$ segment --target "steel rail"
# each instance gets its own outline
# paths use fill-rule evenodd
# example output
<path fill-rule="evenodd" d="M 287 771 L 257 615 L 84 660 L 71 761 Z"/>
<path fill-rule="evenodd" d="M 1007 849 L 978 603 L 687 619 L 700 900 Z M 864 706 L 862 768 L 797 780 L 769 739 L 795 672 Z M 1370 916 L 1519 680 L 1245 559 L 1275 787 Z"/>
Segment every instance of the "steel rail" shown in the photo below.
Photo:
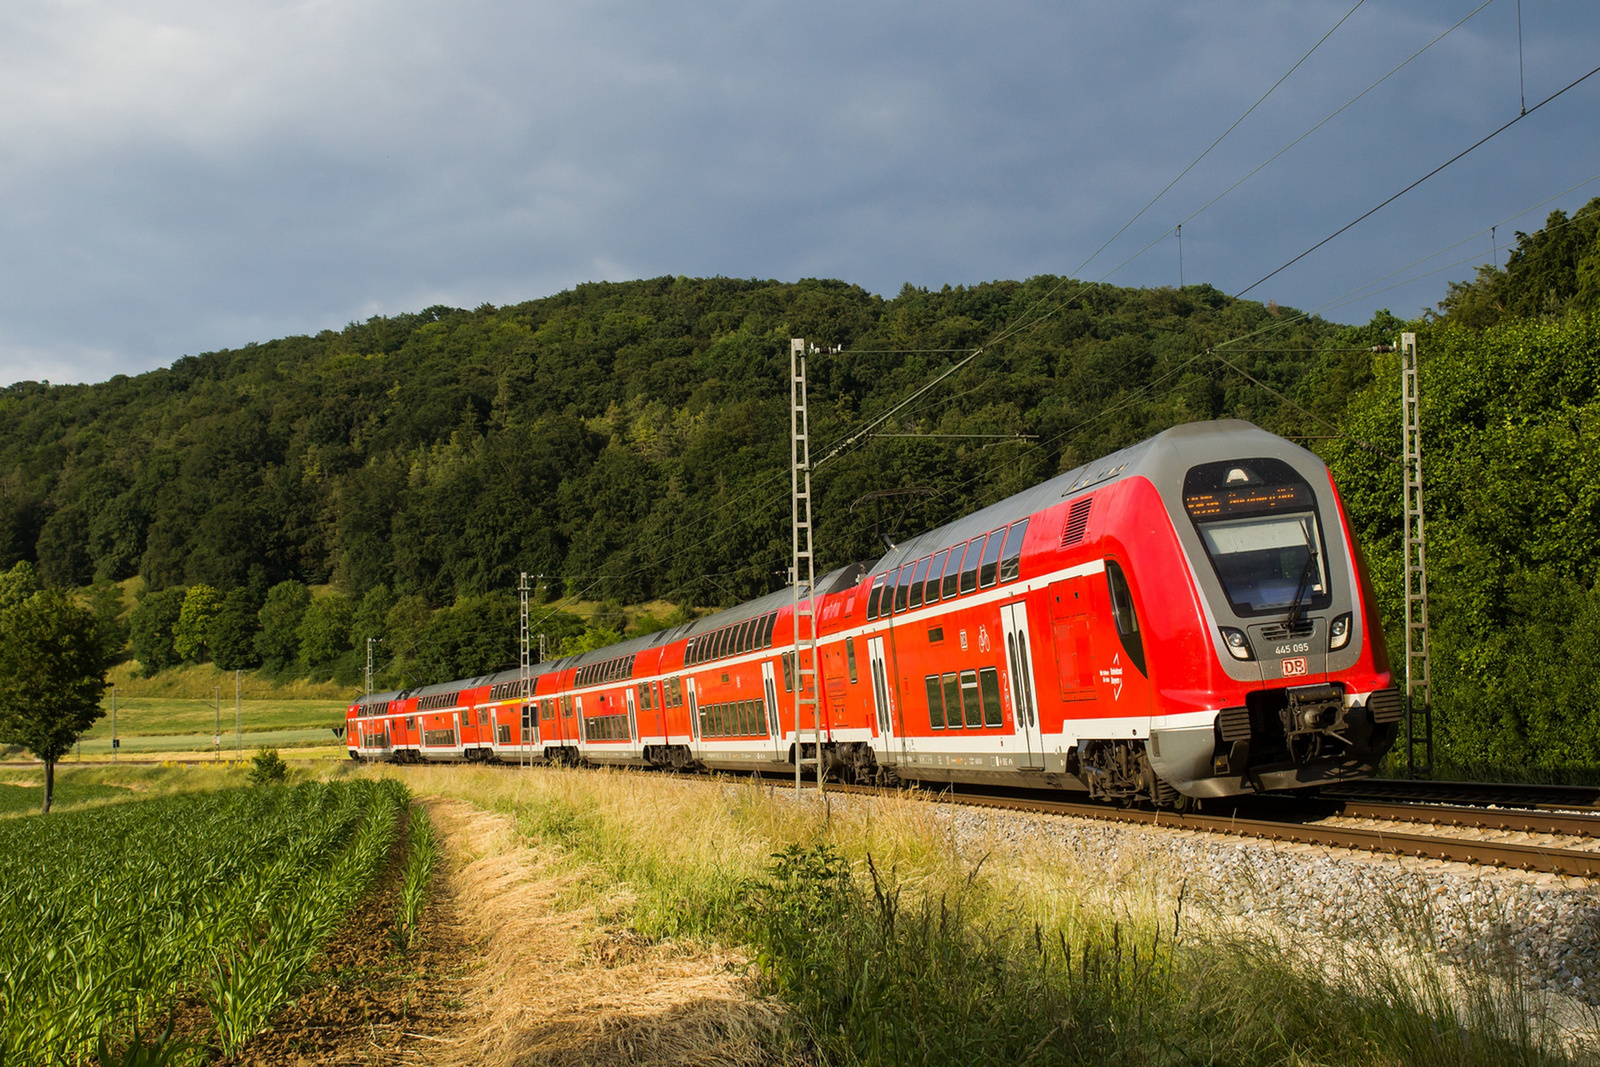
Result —
<path fill-rule="evenodd" d="M 1428 825 L 1540 834 L 1562 835 L 1589 838 L 1600 838 L 1600 814 L 1563 814 L 1534 810 L 1497 808 L 1405 802 L 1392 803 L 1353 801 L 1340 801 L 1337 812 L 1348 817 L 1403 822 L 1423 823 Z"/>
<path fill-rule="evenodd" d="M 1322 795 L 1329 797 L 1387 801 L 1426 802 L 1472 806 L 1517 807 L 1535 809 L 1600 810 L 1600 787 L 1503 783 L 1423 781 L 1394 779 L 1367 779 L 1323 787 Z"/>
<path fill-rule="evenodd" d="M 1373 829 L 1327 826 L 1315 821 L 1246 818 L 1111 807 L 1101 803 L 1036 797 L 957 792 L 927 788 L 907 789 L 837 783 L 833 791 L 866 796 L 911 798 L 929 802 L 1085 818 L 1136 825 L 1164 826 L 1193 831 L 1421 859 L 1431 859 L 1587 878 L 1600 878 L 1600 852 Z M 1577 815 L 1559 816 L 1541 812 L 1430 804 L 1420 801 L 1385 804 L 1344 801 L 1341 795 L 1332 813 L 1354 818 L 1368 818 L 1446 826 L 1600 838 L 1600 816 Z M 711 779 L 734 772 L 713 771 L 694 776 Z M 205 764 L 215 761 L 195 759 L 158 762 Z M 1399 784 L 1451 786 L 1455 783 L 1403 783 Z M 1564 790 L 1568 787 L 1521 787 L 1545 790 Z"/>
<path fill-rule="evenodd" d="M 1513 844 L 1370 829 L 1333 827 L 1312 823 L 1114 808 L 1092 803 L 943 792 L 923 795 L 934 802 L 1025 812 L 1073 816 L 1140 825 L 1164 826 L 1194 831 L 1422 859 L 1432 859 L 1588 878 L 1600 877 L 1600 853 L 1533 845 Z M 874 795 L 918 795 L 874 786 L 835 787 L 847 792 Z"/>

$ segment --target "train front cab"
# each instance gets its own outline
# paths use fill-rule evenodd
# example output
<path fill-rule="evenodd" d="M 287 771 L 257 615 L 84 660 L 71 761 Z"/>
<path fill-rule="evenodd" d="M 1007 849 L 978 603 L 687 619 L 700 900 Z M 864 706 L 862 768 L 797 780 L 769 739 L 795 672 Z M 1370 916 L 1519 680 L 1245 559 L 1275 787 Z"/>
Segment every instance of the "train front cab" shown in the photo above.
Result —
<path fill-rule="evenodd" d="M 1396 738 L 1403 705 L 1391 679 L 1370 584 L 1329 473 L 1317 457 L 1253 427 L 1237 433 L 1184 436 L 1182 427 L 1165 435 L 1168 454 L 1153 463 L 1154 485 L 1171 521 L 1174 554 L 1157 537 L 1121 544 L 1142 587 L 1136 613 L 1146 625 L 1154 707 L 1146 753 L 1154 774 L 1182 794 L 1201 797 L 1298 788 L 1369 775 Z"/>

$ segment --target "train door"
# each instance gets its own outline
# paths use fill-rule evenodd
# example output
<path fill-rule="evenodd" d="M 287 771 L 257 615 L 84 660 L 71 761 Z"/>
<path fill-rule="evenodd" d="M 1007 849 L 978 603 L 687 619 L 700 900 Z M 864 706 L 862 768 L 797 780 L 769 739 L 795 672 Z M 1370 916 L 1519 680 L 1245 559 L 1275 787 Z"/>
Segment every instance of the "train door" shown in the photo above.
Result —
<path fill-rule="evenodd" d="M 1068 720 L 1090 716 L 1095 713 L 1094 667 L 1091 642 L 1093 618 L 1083 578 L 1073 578 L 1052 585 L 1048 592 L 1052 645 L 1056 662 L 1058 699 L 1062 702 Z"/>
<path fill-rule="evenodd" d="M 868 639 L 868 654 L 873 690 L 873 695 L 878 727 L 875 747 L 880 761 L 891 762 L 895 759 L 894 744 L 896 732 L 894 726 L 895 711 L 884 653 L 884 641 L 881 636 Z"/>
<path fill-rule="evenodd" d="M 785 751 L 779 716 L 775 672 L 771 659 L 762 661 L 762 669 L 764 704 L 769 736 L 772 742 L 775 756 L 782 756 Z"/>
<path fill-rule="evenodd" d="M 639 735 L 637 725 L 636 694 L 634 686 L 627 686 L 624 690 L 627 709 L 630 747 L 630 753 L 637 750 L 637 744 L 639 740 Z"/>
<path fill-rule="evenodd" d="M 692 749 L 698 756 L 701 739 L 697 697 L 694 678 L 685 678 L 684 684 L 687 696 L 689 712 Z"/>
<path fill-rule="evenodd" d="M 1041 769 L 1044 765 L 1043 743 L 1038 714 L 1037 688 L 1034 675 L 1031 637 L 1026 601 L 1019 601 L 1001 606 L 1001 614 L 1006 650 L 1006 665 L 1009 677 L 1015 730 L 1025 746 L 1019 755 L 1019 767 Z"/>

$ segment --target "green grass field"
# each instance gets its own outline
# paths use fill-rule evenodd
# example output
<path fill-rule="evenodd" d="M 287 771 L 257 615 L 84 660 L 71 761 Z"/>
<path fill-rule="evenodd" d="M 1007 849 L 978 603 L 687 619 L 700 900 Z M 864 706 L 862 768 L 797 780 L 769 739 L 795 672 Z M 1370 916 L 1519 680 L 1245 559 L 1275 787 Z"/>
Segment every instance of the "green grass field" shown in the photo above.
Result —
<path fill-rule="evenodd" d="M 126 749 L 136 737 L 203 737 L 207 748 L 219 719 L 218 706 L 207 700 L 147 697 L 126 698 L 118 694 L 115 731 Z M 327 744 L 331 736 L 327 731 L 344 723 L 346 703 L 331 700 L 245 699 L 241 706 L 242 731 L 247 734 L 275 731 L 317 731 L 319 743 Z M 90 742 L 105 739 L 107 751 L 112 733 L 111 704 L 109 694 L 103 705 L 106 714 L 84 737 L 86 752 Z M 235 708 L 231 699 L 223 701 L 220 711 L 220 724 L 225 746 L 235 733 Z M 283 743 L 254 740 L 251 744 Z"/>
<path fill-rule="evenodd" d="M 56 809 L 69 808 L 88 802 L 121 798 L 131 796 L 133 792 L 126 787 L 79 781 L 64 780 L 59 775 L 52 803 Z M 42 802 L 42 782 L 0 782 L 0 816 L 40 811 Z"/>

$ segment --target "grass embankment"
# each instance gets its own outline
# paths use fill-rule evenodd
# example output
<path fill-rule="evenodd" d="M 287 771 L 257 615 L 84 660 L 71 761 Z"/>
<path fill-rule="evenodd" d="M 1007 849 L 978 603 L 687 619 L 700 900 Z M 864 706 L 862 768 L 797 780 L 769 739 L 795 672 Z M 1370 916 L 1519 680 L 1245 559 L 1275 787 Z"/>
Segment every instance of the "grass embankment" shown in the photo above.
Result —
<path fill-rule="evenodd" d="M 1439 963 L 1423 932 L 1392 921 L 1381 901 L 1372 902 L 1374 938 L 1362 944 L 1310 944 L 1184 910 L 1184 873 L 1148 858 L 1132 862 L 1060 854 L 1027 832 L 976 846 L 955 836 L 947 810 L 916 800 L 795 804 L 748 783 L 721 788 L 597 772 L 421 768 L 396 772 L 418 792 L 441 792 L 513 816 L 528 842 L 560 857 L 576 877 L 572 904 L 613 907 L 615 920 L 652 939 L 702 939 L 744 947 L 755 961 L 760 987 L 788 1004 L 792 1039 L 823 1064 L 982 1064 L 1231 1063 L 1246 1064 L 1555 1063 L 1574 1055 L 1534 994 L 1493 951 L 1466 968 Z"/>
<path fill-rule="evenodd" d="M 102 1042 L 114 1053 L 175 1014 L 184 1019 L 194 1054 L 236 1052 L 299 987 L 329 936 L 387 863 L 407 794 L 396 782 L 344 781 L 179 794 L 0 823 L 0 1063 L 78 1063 L 96 1054 Z M 192 1016 L 207 1020 L 196 1034 Z"/>

